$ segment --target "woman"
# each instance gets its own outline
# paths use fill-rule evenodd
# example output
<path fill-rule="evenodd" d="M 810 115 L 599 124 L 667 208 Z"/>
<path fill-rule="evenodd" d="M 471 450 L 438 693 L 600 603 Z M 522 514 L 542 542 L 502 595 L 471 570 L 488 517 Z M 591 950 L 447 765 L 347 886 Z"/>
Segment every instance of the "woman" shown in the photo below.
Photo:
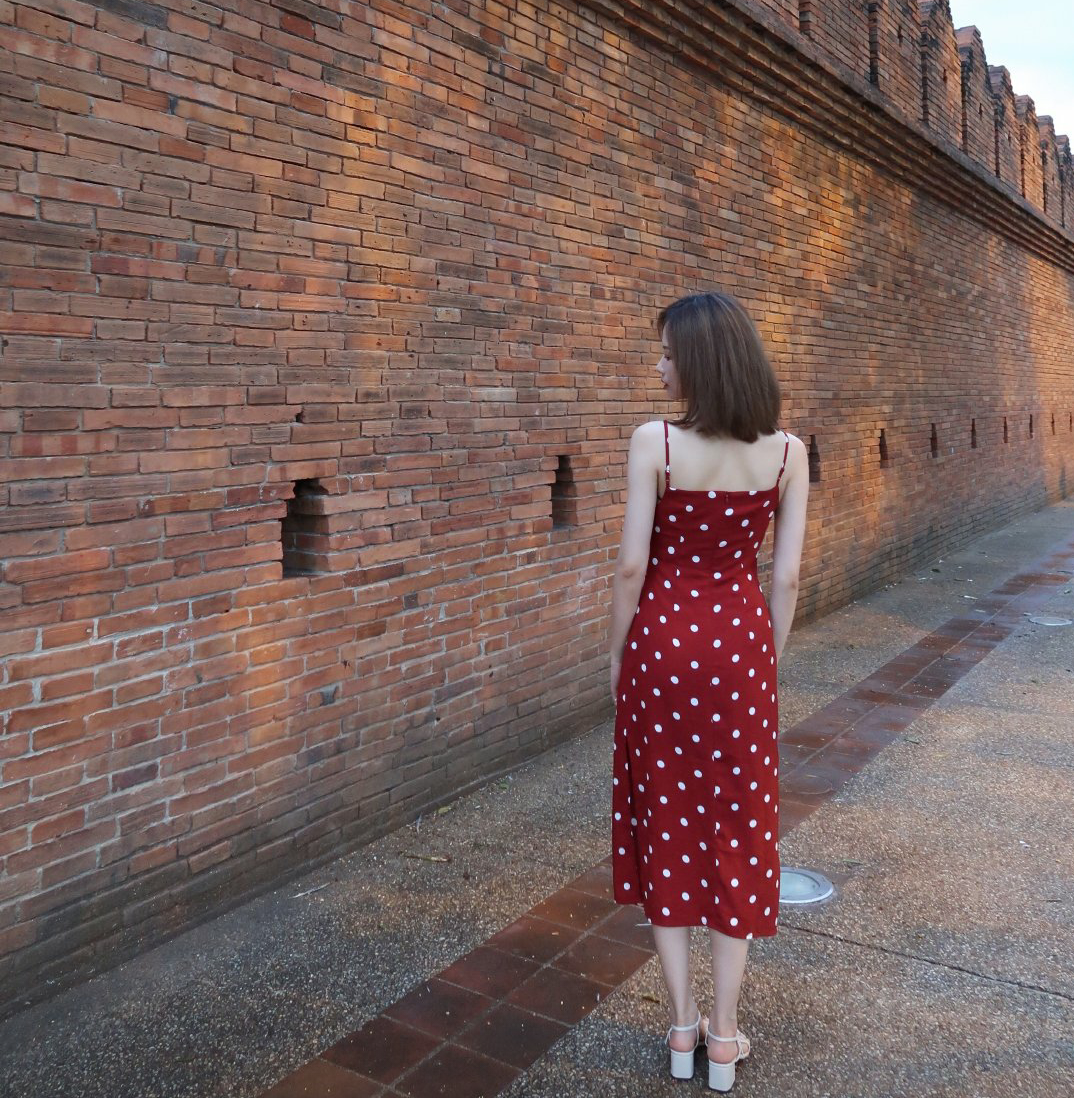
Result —
<path fill-rule="evenodd" d="M 777 665 L 793 621 L 808 497 L 808 457 L 801 440 L 778 429 L 780 390 L 753 323 L 734 297 L 714 292 L 684 297 L 662 311 L 657 321 L 664 353 L 657 367 L 669 399 L 685 401 L 685 414 L 673 424 L 651 421 L 636 428 L 629 447 L 627 505 L 614 585 L 611 630 L 611 685 L 617 709 L 613 765 L 613 883 L 616 902 L 642 904 L 652 928 L 671 1007 L 671 1071 L 675 1078 L 692 1077 L 695 1047 L 707 1046 L 710 1087 L 724 1092 L 733 1086 L 736 1062 L 749 1054 L 749 1042 L 737 1028 L 737 1007 L 750 939 L 776 934 L 779 888 Z M 705 1025 L 690 988 L 689 927 L 709 928 L 715 1002 Z M 770 601 L 766 602 L 758 581 L 756 556 L 772 518 L 775 530 Z"/>

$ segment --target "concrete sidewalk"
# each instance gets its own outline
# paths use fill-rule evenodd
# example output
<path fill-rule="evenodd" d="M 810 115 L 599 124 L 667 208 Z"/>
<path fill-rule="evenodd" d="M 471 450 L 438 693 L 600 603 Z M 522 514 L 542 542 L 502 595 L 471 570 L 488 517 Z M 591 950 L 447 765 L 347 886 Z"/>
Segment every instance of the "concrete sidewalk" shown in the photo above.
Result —
<path fill-rule="evenodd" d="M 1024 589 L 1031 611 L 1074 618 L 1074 501 L 1044 510 L 793 634 L 781 669 L 781 727 L 802 729 L 785 747 L 802 761 L 786 804 L 783 862 L 817 868 L 837 881 L 837 894 L 823 906 L 782 910 L 779 935 L 753 943 L 739 1019 L 755 1050 L 740 1070 L 734 1094 L 764 1098 L 1025 1095 L 1046 1098 L 1074 1095 L 1074 628 L 1033 624 L 1009 592 Z M 134 1098 L 262 1094 L 608 856 L 611 726 L 605 724 L 450 807 L 7 1021 L 0 1029 L 0 1092 L 12 1098 Z M 547 1021 L 546 1051 L 520 1073 L 490 1059 L 482 1089 L 469 1089 L 461 1073 L 430 1080 L 420 1067 L 388 1087 L 330 1066 L 332 1082 L 309 1095 L 476 1094 L 544 1098 L 706 1094 L 700 1062 L 694 1082 L 674 1083 L 667 1074 L 665 995 L 657 962 L 645 958 L 632 976 L 596 983 L 595 1001 L 577 1024 Z M 878 672 L 952 623 L 965 622 L 952 634 L 969 660 L 950 681 L 919 676 L 917 719 L 875 755 L 867 738 L 841 737 L 819 766 L 807 758 L 813 719 L 872 695 Z M 712 997 L 703 935 L 695 936 L 696 990 L 705 1009 Z M 854 773 L 830 797 L 833 759 Z M 978 628 L 979 621 L 1005 606 L 994 627 Z M 300 1092 L 294 1083 L 275 1088 L 274 1096 Z"/>

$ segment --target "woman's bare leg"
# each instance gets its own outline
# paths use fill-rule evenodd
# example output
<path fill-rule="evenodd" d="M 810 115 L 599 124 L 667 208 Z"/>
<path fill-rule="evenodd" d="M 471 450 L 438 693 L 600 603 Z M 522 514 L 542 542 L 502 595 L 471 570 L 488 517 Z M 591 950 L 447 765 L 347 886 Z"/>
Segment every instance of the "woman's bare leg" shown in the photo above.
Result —
<path fill-rule="evenodd" d="M 690 927 L 666 927 L 653 925 L 652 929 L 664 979 L 669 995 L 672 1025 L 689 1025 L 695 1022 L 698 1016 L 697 1004 L 691 988 L 690 969 Z M 677 1051 L 688 1051 L 696 1046 L 693 1032 L 672 1032 L 670 1042 L 671 1048 Z"/>
<path fill-rule="evenodd" d="M 710 1031 L 714 1036 L 734 1037 L 737 1031 L 737 1009 L 748 954 L 749 940 L 730 937 L 720 932 L 710 929 L 714 994 L 714 1002 L 709 1024 Z M 709 1059 L 727 1064 L 736 1058 L 738 1050 L 736 1043 L 711 1041 L 707 1043 Z"/>

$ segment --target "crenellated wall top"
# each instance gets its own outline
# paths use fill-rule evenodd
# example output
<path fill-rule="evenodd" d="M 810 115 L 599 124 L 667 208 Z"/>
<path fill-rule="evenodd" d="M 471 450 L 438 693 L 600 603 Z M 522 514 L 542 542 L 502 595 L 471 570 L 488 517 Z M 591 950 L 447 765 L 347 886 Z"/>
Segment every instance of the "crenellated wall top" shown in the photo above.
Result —
<path fill-rule="evenodd" d="M 976 26 L 954 28 L 949 0 L 833 0 L 829 2 L 774 0 L 588 0 L 589 5 L 620 17 L 637 32 L 651 36 L 734 87 L 738 56 L 742 87 L 759 79 L 771 86 L 771 106 L 789 105 L 795 118 L 808 125 L 817 97 L 828 97 L 828 112 L 819 125 L 830 139 L 838 139 L 831 112 L 846 119 L 846 143 L 871 142 L 870 158 L 887 163 L 890 169 L 933 188 L 940 186 L 934 148 L 918 143 L 922 132 L 932 145 L 954 155 L 951 171 L 944 173 L 949 198 L 964 209 L 967 185 L 976 192 L 985 179 L 998 194 L 1013 197 L 1023 213 L 1008 215 L 1014 236 L 1037 238 L 1040 251 L 1062 257 L 1063 266 L 1074 266 L 1074 178 L 1065 135 L 1041 130 L 1033 99 L 1024 91 L 1015 92 L 1008 69 L 987 63 L 985 40 Z M 781 62 L 790 46 L 799 54 L 799 76 Z M 1013 223 L 1032 211 L 1040 229 Z M 889 115 L 895 128 L 879 126 L 875 107 Z M 1058 227 L 1058 238 L 1047 235 Z"/>

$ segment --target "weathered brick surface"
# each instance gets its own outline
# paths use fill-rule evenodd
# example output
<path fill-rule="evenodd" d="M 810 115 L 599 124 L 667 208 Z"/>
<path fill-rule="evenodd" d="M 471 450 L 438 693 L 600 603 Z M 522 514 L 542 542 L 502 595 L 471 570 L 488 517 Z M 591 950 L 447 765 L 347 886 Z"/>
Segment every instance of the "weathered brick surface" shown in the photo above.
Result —
<path fill-rule="evenodd" d="M 294 872 L 401 823 L 608 715 L 605 627 L 621 520 L 625 442 L 638 421 L 673 410 L 657 401 L 653 314 L 676 294 L 713 284 L 737 291 L 758 318 L 787 392 L 785 424 L 812 444 L 818 471 L 803 569 L 802 614 L 827 611 L 989 528 L 1067 493 L 1074 410 L 1066 336 L 1074 319 L 1074 210 L 1069 142 L 1033 115 L 973 43 L 960 63 L 945 4 L 927 4 L 928 129 L 922 125 L 922 21 L 910 0 L 827 4 L 804 36 L 797 3 L 593 0 L 588 5 L 274 0 L 266 3 L 29 0 L 0 4 L 0 326 L 3 330 L 0 418 L 0 976 L 5 1007 L 108 963 Z M 962 64 L 977 116 L 962 117 Z"/>
<path fill-rule="evenodd" d="M 957 147 L 962 141 L 962 65 L 947 0 L 924 0 L 920 5 L 921 17 L 921 41 L 922 120 L 931 131 Z"/>
<path fill-rule="evenodd" d="M 997 163 L 994 169 L 998 178 L 1018 193 L 1022 193 L 1022 173 L 1021 169 L 1022 147 L 1022 128 L 1015 105 L 1015 98 L 1008 70 L 1004 67 L 989 66 L 990 81 L 993 93 L 993 101 L 996 113 L 997 139 Z"/>
<path fill-rule="evenodd" d="M 1030 96 L 1018 95 L 1016 99 L 1016 111 L 1021 127 L 1022 157 L 1022 192 L 1026 199 L 1039 209 L 1044 209 L 1043 179 L 1041 152 L 1041 136 L 1033 100 Z"/>
<path fill-rule="evenodd" d="M 957 39 L 962 75 L 961 147 L 975 161 L 995 171 L 996 115 L 983 41 L 976 27 L 959 29 Z"/>

